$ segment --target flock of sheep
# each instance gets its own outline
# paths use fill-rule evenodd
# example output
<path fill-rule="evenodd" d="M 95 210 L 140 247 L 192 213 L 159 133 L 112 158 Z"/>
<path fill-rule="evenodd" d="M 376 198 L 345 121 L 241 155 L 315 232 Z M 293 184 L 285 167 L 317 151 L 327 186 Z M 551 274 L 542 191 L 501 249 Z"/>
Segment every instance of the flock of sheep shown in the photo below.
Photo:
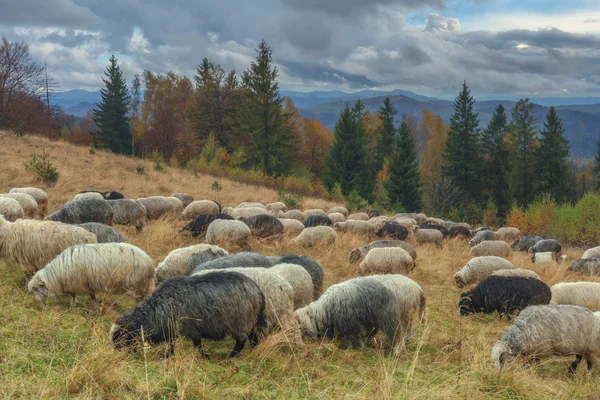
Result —
<path fill-rule="evenodd" d="M 0 257 L 22 269 L 35 300 L 42 303 L 50 296 L 67 295 L 74 306 L 77 295 L 89 295 L 95 304 L 97 293 L 132 294 L 138 302 L 133 310 L 120 316 L 111 328 L 110 339 L 116 348 L 135 347 L 143 341 L 169 343 L 172 352 L 175 336 L 190 338 L 203 356 L 202 339 L 220 340 L 230 335 L 236 342 L 230 356 L 238 355 L 248 341 L 252 347 L 274 330 L 282 330 L 293 346 L 303 346 L 303 338 L 332 337 L 360 349 L 380 331 L 386 335 L 396 356 L 411 337 L 413 317 L 425 318 L 426 294 L 408 275 L 417 267 L 417 251 L 406 239 L 412 235 L 411 243 L 442 248 L 447 239 L 470 241 L 472 259 L 453 276 L 458 288 L 476 285 L 461 295 L 457 308 L 461 315 L 498 312 L 500 316 L 520 313 L 492 348 L 492 358 L 500 370 L 517 357 L 529 358 L 554 355 L 576 356 L 568 370 L 573 371 L 584 358 L 590 372 L 600 353 L 600 283 L 588 282 L 560 283 L 549 288 L 533 270 L 515 269 L 507 258 L 512 251 L 528 251 L 536 265 L 549 268 L 565 259 L 561 245 L 551 237 L 523 236 L 517 228 L 504 227 L 494 231 L 412 213 L 383 216 L 371 208 L 351 215 L 343 206 L 329 209 L 289 210 L 281 202 L 266 204 L 243 202 L 232 209 L 210 200 L 197 200 L 184 193 L 131 200 L 116 192 L 84 191 L 48 216 L 48 195 L 38 188 L 14 188 L 7 194 L 0 194 Z M 249 238 L 292 237 L 288 245 L 298 249 L 330 246 L 337 241 L 338 231 L 378 239 L 350 252 L 349 262 L 356 265 L 359 276 L 323 289 L 324 270 L 313 258 L 296 254 L 268 256 L 248 251 Z M 113 224 L 134 226 L 141 231 L 149 219 L 174 218 L 190 221 L 180 231 L 206 242 L 173 250 L 158 265 L 141 249 L 128 243 Z M 569 269 L 589 276 L 600 273 L 600 246 L 586 251 Z M 230 254 L 222 246 L 244 250 Z"/>

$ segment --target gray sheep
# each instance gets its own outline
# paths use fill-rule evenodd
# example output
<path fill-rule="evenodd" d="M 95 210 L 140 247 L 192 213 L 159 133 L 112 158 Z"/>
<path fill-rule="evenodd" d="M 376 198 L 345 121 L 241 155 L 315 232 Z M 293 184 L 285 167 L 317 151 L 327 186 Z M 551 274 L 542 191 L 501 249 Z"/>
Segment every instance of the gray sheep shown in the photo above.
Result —
<path fill-rule="evenodd" d="M 147 211 L 144 205 L 134 200 L 126 199 L 119 199 L 117 200 L 108 200 L 107 202 L 111 207 L 113 211 L 113 223 L 115 224 L 129 226 L 136 226 L 137 231 L 141 231 L 143 227 L 147 224 Z"/>
<path fill-rule="evenodd" d="M 510 246 L 505 242 L 501 240 L 487 240 L 489 241 L 484 241 L 479 244 L 472 247 L 470 251 L 471 256 L 475 257 L 484 256 L 496 256 L 506 258 L 508 258 L 510 251 Z"/>
<path fill-rule="evenodd" d="M 562 247 L 558 241 L 554 239 L 543 239 L 528 249 L 529 253 L 552 252 L 555 254 L 557 259 L 560 257 L 561 253 Z"/>
<path fill-rule="evenodd" d="M 495 256 L 483 256 L 472 258 L 462 269 L 455 273 L 454 277 L 457 287 L 462 288 L 468 285 L 482 281 L 496 271 L 504 269 L 512 269 L 514 268 L 511 262 L 503 258 Z"/>
<path fill-rule="evenodd" d="M 370 250 L 375 248 L 398 247 L 402 248 L 407 251 L 415 263 L 416 263 L 417 254 L 413 247 L 408 243 L 403 241 L 397 240 L 379 240 L 372 242 L 365 246 L 358 248 L 353 249 L 349 254 L 350 262 L 355 263 L 359 262 L 364 259 Z"/>
<path fill-rule="evenodd" d="M 194 201 L 194 197 L 192 195 L 185 193 L 175 193 L 170 196 L 170 197 L 174 197 L 178 199 L 182 202 L 184 208 L 186 208 L 188 205 Z"/>
<path fill-rule="evenodd" d="M 250 229 L 253 235 L 260 238 L 265 238 L 283 233 L 284 227 L 282 223 L 276 218 L 269 215 L 259 215 L 246 218 L 239 219 L 246 224 Z"/>
<path fill-rule="evenodd" d="M 422 244 L 435 244 L 437 248 L 442 248 L 443 238 L 443 233 L 436 229 L 420 229 L 416 224 L 413 228 L 413 234 L 417 243 Z"/>
<path fill-rule="evenodd" d="M 590 276 L 600 274 L 600 258 L 591 258 L 585 259 L 581 259 L 576 261 L 567 269 L 574 272 L 583 273 Z"/>
<path fill-rule="evenodd" d="M 144 206 L 146 211 L 147 219 L 151 220 L 155 220 L 167 215 L 176 216 L 176 207 L 174 203 L 171 199 L 176 199 L 183 205 L 178 199 L 171 197 L 155 196 L 145 198 L 139 198 L 135 201 Z"/>
<path fill-rule="evenodd" d="M 217 246 L 205 244 L 199 244 L 173 250 L 167 255 L 163 261 L 159 263 L 155 270 L 155 278 L 157 283 L 162 282 L 168 278 L 175 276 L 187 276 L 191 274 L 196 266 L 225 256 L 230 255 L 227 251 Z"/>
<path fill-rule="evenodd" d="M 57 221 L 69 224 L 80 224 L 88 222 L 96 222 L 108 225 L 112 225 L 114 212 L 108 201 L 97 199 L 82 199 L 80 200 L 72 200 L 66 203 L 56 212 L 47 216 L 44 220 L 51 221 Z"/>
<path fill-rule="evenodd" d="M 527 251 L 538 242 L 544 239 L 540 236 L 523 236 L 517 240 L 514 241 L 511 247 L 513 250 L 518 251 Z"/>
<path fill-rule="evenodd" d="M 84 229 L 96 235 L 98 243 L 122 243 L 126 241 L 123 235 L 119 231 L 112 227 L 101 223 L 89 222 L 90 223 L 78 224 L 74 225 Z"/>
<path fill-rule="evenodd" d="M 477 232 L 469 242 L 471 246 L 474 246 L 479 244 L 484 241 L 493 240 L 498 240 L 498 236 L 495 232 L 488 230 L 484 230 Z"/>

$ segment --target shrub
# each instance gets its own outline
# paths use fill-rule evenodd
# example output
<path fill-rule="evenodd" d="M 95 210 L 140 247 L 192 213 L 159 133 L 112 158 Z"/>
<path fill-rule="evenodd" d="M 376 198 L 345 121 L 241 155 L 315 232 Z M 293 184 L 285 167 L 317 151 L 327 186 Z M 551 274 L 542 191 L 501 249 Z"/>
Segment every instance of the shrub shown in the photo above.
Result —
<path fill-rule="evenodd" d="M 581 198 L 575 205 L 565 204 L 558 206 L 555 213 L 550 233 L 562 243 L 565 244 L 584 247 L 595 246 L 600 242 L 600 231 L 597 229 L 600 224 L 600 196 L 594 194 L 588 193 Z"/>
<path fill-rule="evenodd" d="M 96 149 L 94 145 L 92 144 L 90 144 L 89 147 L 89 154 L 93 155 L 94 154 L 96 153 Z"/>
<path fill-rule="evenodd" d="M 38 178 L 48 186 L 52 186 L 56 185 L 59 177 L 59 173 L 56 168 L 52 164 L 44 149 L 40 155 L 33 154 L 29 162 L 30 163 L 24 162 L 25 169 L 29 171 L 33 171 L 37 174 Z"/>
<path fill-rule="evenodd" d="M 159 171 L 159 172 L 164 171 L 164 167 L 163 164 L 158 161 L 155 161 L 153 166 L 154 170 Z"/>
<path fill-rule="evenodd" d="M 279 189 L 277 192 L 280 200 L 285 204 L 287 208 L 292 209 L 301 207 L 301 205 L 303 198 L 303 194 L 297 194 L 288 192 L 288 190 L 284 189 Z"/>
<path fill-rule="evenodd" d="M 498 209 L 493 199 L 489 198 L 485 211 L 484 211 L 482 220 L 483 226 L 492 227 L 498 227 Z"/>
<path fill-rule="evenodd" d="M 353 213 L 360 209 L 368 207 L 369 204 L 367 200 L 361 197 L 357 190 L 355 189 L 345 198 L 346 204 L 348 211 Z"/>
<path fill-rule="evenodd" d="M 335 201 L 341 203 L 345 202 L 345 198 L 342 191 L 341 186 L 339 183 L 335 183 L 332 189 L 331 194 L 331 199 Z"/>
<path fill-rule="evenodd" d="M 557 209 L 557 205 L 548 193 L 532 203 L 524 210 L 514 205 L 507 217 L 507 225 L 519 228 L 523 235 L 548 235 L 552 227 L 555 214 Z"/>
<path fill-rule="evenodd" d="M 219 181 L 217 180 L 213 181 L 211 188 L 213 191 L 221 191 L 223 188 Z"/>
<path fill-rule="evenodd" d="M 23 123 L 19 124 L 14 132 L 15 136 L 19 137 L 23 137 L 25 136 L 25 132 L 23 128 Z"/>
<path fill-rule="evenodd" d="M 145 167 L 143 165 L 139 164 L 136 167 L 136 172 L 139 174 L 143 174 L 145 171 Z"/>

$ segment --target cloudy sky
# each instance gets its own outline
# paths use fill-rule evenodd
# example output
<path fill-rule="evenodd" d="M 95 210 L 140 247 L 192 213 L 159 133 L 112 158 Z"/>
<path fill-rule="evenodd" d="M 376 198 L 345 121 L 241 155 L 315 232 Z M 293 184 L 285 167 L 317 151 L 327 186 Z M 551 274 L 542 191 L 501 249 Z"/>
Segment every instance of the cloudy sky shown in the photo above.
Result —
<path fill-rule="evenodd" d="M 265 39 L 273 49 L 283 88 L 302 91 L 319 90 L 405 89 L 436 97 L 454 97 L 465 78 L 476 96 L 600 96 L 600 0 L 235 0 L 0 0 L 0 34 L 10 40 L 27 42 L 34 57 L 46 61 L 57 77 L 63 90 L 76 88 L 98 90 L 107 60 L 113 52 L 119 58 L 128 78 L 147 69 L 159 73 L 171 70 L 191 77 L 203 56 L 239 72 L 247 68 L 261 39 Z"/>

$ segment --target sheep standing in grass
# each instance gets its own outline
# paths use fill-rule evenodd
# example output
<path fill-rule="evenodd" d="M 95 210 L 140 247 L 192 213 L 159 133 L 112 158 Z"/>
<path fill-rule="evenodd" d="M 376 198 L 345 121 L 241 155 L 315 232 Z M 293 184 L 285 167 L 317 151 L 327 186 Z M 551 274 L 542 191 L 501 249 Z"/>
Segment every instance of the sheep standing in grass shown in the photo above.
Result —
<path fill-rule="evenodd" d="M 581 259 L 587 259 L 596 258 L 600 258 L 600 246 L 596 246 L 598 247 L 591 248 L 585 251 L 582 256 Z"/>
<path fill-rule="evenodd" d="M 340 206 L 333 206 L 335 207 L 331 207 L 328 211 L 327 214 L 334 213 L 339 213 L 343 215 L 345 217 L 347 217 L 349 214 L 348 210 L 344 207 Z"/>
<path fill-rule="evenodd" d="M 147 224 L 147 212 L 145 206 L 135 200 L 125 199 L 120 199 L 116 200 L 108 200 L 107 202 L 111 207 L 113 211 L 113 223 L 118 225 L 135 226 L 137 231 L 141 231 L 143 227 Z"/>
<path fill-rule="evenodd" d="M 219 204 L 213 201 L 209 200 L 199 200 L 189 203 L 185 208 L 182 215 L 182 219 L 188 220 L 194 219 L 200 215 L 205 214 L 217 214 L 221 212 L 221 208 Z"/>
<path fill-rule="evenodd" d="M 358 268 L 358 273 L 361 275 L 374 274 L 397 274 L 408 275 L 415 266 L 414 261 L 407 251 L 399 247 L 388 247 L 386 248 L 375 248 L 369 251 L 366 257 L 360 264 Z"/>
<path fill-rule="evenodd" d="M 517 241 L 521 237 L 521 233 L 519 229 L 518 228 L 510 227 L 502 227 L 496 231 L 496 234 L 498 238 L 498 240 L 507 241 L 505 242 L 513 243 L 516 239 Z"/>
<path fill-rule="evenodd" d="M 344 215 L 340 213 L 331 213 L 326 216 L 331 220 L 332 224 L 334 224 L 338 222 L 342 222 L 346 221 L 346 219 Z"/>
<path fill-rule="evenodd" d="M 550 251 L 551 252 L 541 252 L 533 253 L 531 257 L 532 262 L 538 267 L 546 268 L 552 266 L 557 262 L 557 258 L 555 253 Z"/>
<path fill-rule="evenodd" d="M 328 216 L 324 215 L 309 215 L 303 220 L 303 224 L 306 228 L 318 226 L 332 226 L 333 222 Z"/>
<path fill-rule="evenodd" d="M 290 241 L 290 245 L 305 248 L 314 247 L 319 245 L 328 246 L 332 245 L 337 240 L 337 234 L 333 228 L 325 226 L 316 226 L 318 227 L 307 228 L 302 231 L 299 235 Z"/>
<path fill-rule="evenodd" d="M 269 215 L 260 215 L 241 219 L 250 229 L 253 235 L 260 238 L 265 238 L 277 235 L 283 233 L 284 227 L 282 223 L 276 218 Z"/>
<path fill-rule="evenodd" d="M 372 242 L 365 246 L 358 248 L 353 249 L 350 253 L 349 256 L 351 263 L 356 263 L 364 259 L 367 255 L 370 250 L 376 248 L 398 247 L 402 248 L 408 252 L 412 259 L 416 262 L 417 254 L 413 247 L 408 243 L 403 241 L 395 240 L 378 240 L 373 242 Z"/>
<path fill-rule="evenodd" d="M 247 218 L 260 215 L 267 215 L 270 213 L 263 207 L 243 207 L 241 208 L 235 208 L 226 213 L 230 215 L 235 219 L 243 218 Z M 225 210 L 222 211 L 225 213 Z"/>
<path fill-rule="evenodd" d="M 0 214 L 0 256 L 4 256 L 11 262 L 18 264 L 23 270 L 28 280 L 36 271 L 42 268 L 66 249 L 73 245 L 81 243 L 96 243 L 97 239 L 94 234 L 78 227 L 57 222 L 30 220 L 20 220 L 13 223 L 8 222 Z"/>
<path fill-rule="evenodd" d="M 298 210 L 290 210 L 278 215 L 279 218 L 294 219 L 303 222 L 305 217 L 304 216 L 302 212 Z"/>
<path fill-rule="evenodd" d="M 518 276 L 496 276 L 492 275 L 483 280 L 474 288 L 467 292 L 461 293 L 458 305 L 460 314 L 464 316 L 473 313 L 489 313 L 497 312 L 501 315 L 509 315 L 526 307 L 531 305 L 548 304 L 552 295 L 550 289 L 545 283 L 538 279 L 529 278 Z"/>
<path fill-rule="evenodd" d="M 511 246 L 512 249 L 516 251 L 527 251 L 538 242 L 544 239 L 540 236 L 523 236 L 516 240 L 515 240 Z"/>
<path fill-rule="evenodd" d="M 170 197 L 174 197 L 178 199 L 182 202 L 184 209 L 191 203 L 194 202 L 194 198 L 192 195 L 185 193 L 175 193 L 170 196 Z"/>
<path fill-rule="evenodd" d="M 269 268 L 269 271 L 277 274 L 285 279 L 291 286 L 294 292 L 294 310 L 305 306 L 313 301 L 313 282 L 311 276 L 305 268 L 296 264 L 278 264 Z"/>
<path fill-rule="evenodd" d="M 104 224 L 93 222 L 87 223 L 74 225 L 84 229 L 96 235 L 98 243 L 122 243 L 126 241 L 123 235 L 113 227 Z"/>
<path fill-rule="evenodd" d="M 445 226 L 435 223 L 429 222 L 425 222 L 427 223 L 423 223 L 419 226 L 421 229 L 432 230 L 436 230 L 440 231 L 443 235 L 443 237 L 445 237 L 449 235 L 449 231 Z"/>
<path fill-rule="evenodd" d="M 24 213 L 24 217 L 32 219 L 37 218 L 38 214 L 38 205 L 34 198 L 28 194 L 24 193 L 9 193 L 7 194 L 0 194 L 0 198 L 10 198 L 18 202 L 22 208 Z"/>
<path fill-rule="evenodd" d="M 89 199 L 94 199 L 105 200 L 103 196 L 100 192 L 92 191 L 85 191 L 87 192 L 82 192 L 77 194 L 74 196 L 74 200 Z"/>
<path fill-rule="evenodd" d="M 171 354 L 174 350 L 175 332 L 184 337 L 191 339 L 202 356 L 206 357 L 201 344 L 201 339 L 221 340 L 230 334 L 235 341 L 235 346 L 229 357 L 235 357 L 243 348 L 248 339 L 253 347 L 257 342 L 257 330 L 264 326 L 265 300 L 260 288 L 250 279 L 238 273 L 223 274 L 219 273 L 212 273 L 201 276 L 181 277 L 170 278 L 158 287 L 146 301 L 137 305 L 132 312 L 123 314 L 111 327 L 110 338 L 115 347 L 132 346 L 135 341 L 143 339 L 154 343 L 169 342 Z"/>
<path fill-rule="evenodd" d="M 220 257 L 200 263 L 196 264 L 193 269 L 193 273 L 195 273 L 206 270 L 228 269 L 240 267 L 243 268 L 267 268 L 275 264 L 268 257 L 258 253 L 248 252 L 241 252 Z"/>
<path fill-rule="evenodd" d="M 563 304 L 584 306 L 593 311 L 600 311 L 600 283 L 596 282 L 561 282 L 551 287 L 552 297 L 550 304 Z"/>
<path fill-rule="evenodd" d="M 471 259 L 462 269 L 455 273 L 454 278 L 458 288 L 462 288 L 471 284 L 479 282 L 491 275 L 495 271 L 503 269 L 512 269 L 514 268 L 511 262 L 503 258 L 495 256 L 484 256 L 480 257 L 476 257 Z"/>
<path fill-rule="evenodd" d="M 538 274 L 537 274 L 533 271 L 525 269 L 516 268 L 512 269 L 503 269 L 492 272 L 492 276 L 516 276 L 536 279 L 541 280 L 541 279 Z"/>
<path fill-rule="evenodd" d="M 303 218 L 306 218 L 310 216 L 315 216 L 320 215 L 324 216 L 326 215 L 324 211 L 320 209 L 309 209 L 302 212 Z"/>
<path fill-rule="evenodd" d="M 50 221 L 57 221 L 69 224 L 80 224 L 90 222 L 96 222 L 108 225 L 112 225 L 114 212 L 108 201 L 97 199 L 82 199 L 80 200 L 72 200 L 66 203 L 56 212 L 45 217 L 45 220 Z"/>
<path fill-rule="evenodd" d="M 408 235 L 408 229 L 403 226 L 395 221 L 384 221 L 379 229 L 376 230 L 376 235 L 379 237 L 389 237 L 393 239 L 400 240 L 404 240 Z"/>
<path fill-rule="evenodd" d="M 569 266 L 568 270 L 575 272 L 582 273 L 590 276 L 595 275 L 600 275 L 600 258 L 590 258 L 588 259 L 581 259 L 576 261 Z"/>
<path fill-rule="evenodd" d="M 313 283 L 313 299 L 316 300 L 323 293 L 323 287 L 324 271 L 320 264 L 313 259 L 304 255 L 286 254 L 279 256 L 270 256 L 266 258 L 274 265 L 281 264 L 293 264 L 302 266 L 309 274 Z"/>
<path fill-rule="evenodd" d="M 496 233 L 492 231 L 488 230 L 483 230 L 478 232 L 477 232 L 469 242 L 472 247 L 481 243 L 484 241 L 498 240 L 498 237 Z"/>
<path fill-rule="evenodd" d="M 135 201 L 144 206 L 147 214 L 147 219 L 151 220 L 155 220 L 167 215 L 174 216 L 176 211 L 173 202 L 166 197 L 160 196 L 154 196 L 146 198 L 139 198 Z"/>
<path fill-rule="evenodd" d="M 561 253 L 562 247 L 559 242 L 554 239 L 543 239 L 528 249 L 529 253 L 552 252 L 555 254 L 556 258 L 560 257 Z"/>
<path fill-rule="evenodd" d="M 241 247 L 246 247 L 251 236 L 251 230 L 247 225 L 240 221 L 219 219 L 212 222 L 209 226 L 206 232 L 206 241 L 208 244 L 219 245 L 235 245 Z"/>
<path fill-rule="evenodd" d="M 305 228 L 305 227 L 302 222 L 294 219 L 280 218 L 279 217 L 279 221 L 282 223 L 283 227 L 283 233 L 286 234 L 296 236 L 300 234 Z"/>
<path fill-rule="evenodd" d="M 370 217 L 367 213 L 363 212 L 357 212 L 359 213 L 355 213 L 348 215 L 347 220 L 367 221 L 371 218 Z"/>
<path fill-rule="evenodd" d="M 173 207 L 173 213 L 176 218 L 180 218 L 183 212 L 184 207 L 182 201 L 177 198 L 173 197 L 166 197 L 166 199 L 170 201 L 172 203 Z"/>
<path fill-rule="evenodd" d="M 340 232 L 353 233 L 359 235 L 369 236 L 373 236 L 375 232 L 373 224 L 367 221 L 359 220 L 348 220 L 344 222 L 339 222 L 334 225 L 334 229 Z"/>
<path fill-rule="evenodd" d="M 413 234 L 417 243 L 420 244 L 435 244 L 437 248 L 442 248 L 443 238 L 443 234 L 439 230 L 433 229 L 422 229 L 415 225 L 413 228 Z"/>
<path fill-rule="evenodd" d="M 588 372 L 591 373 L 592 367 L 600 358 L 600 315 L 580 306 L 562 305 L 540 305 L 528 307 L 521 312 L 514 322 L 500 337 L 492 349 L 492 359 L 499 371 L 513 362 L 516 357 L 545 357 L 554 355 L 563 356 L 577 356 L 569 368 L 569 372 L 574 372 L 581 360 L 585 358 L 587 362 Z"/>
<path fill-rule="evenodd" d="M 139 302 L 154 290 L 154 262 L 146 253 L 137 247 L 126 243 L 102 243 L 100 244 L 83 244 L 73 246 L 67 249 L 35 274 L 28 284 L 28 291 L 33 293 L 36 301 L 43 303 L 48 296 L 67 295 L 71 296 L 71 306 L 75 305 L 76 294 L 88 294 L 95 304 L 97 293 L 125 294 L 131 291 Z"/>
<path fill-rule="evenodd" d="M 489 241 L 484 241 L 477 245 L 472 247 L 470 251 L 472 257 L 487 256 L 496 256 L 506 258 L 508 258 L 510 251 L 510 246 L 505 242 L 500 240 L 496 241 L 491 240 Z"/>
<path fill-rule="evenodd" d="M 269 203 L 265 205 L 265 208 L 269 211 L 284 211 L 288 208 L 287 207 L 284 202 L 272 202 L 274 203 Z"/>
<path fill-rule="evenodd" d="M 38 205 L 38 215 L 41 219 L 47 214 L 48 208 L 48 194 L 43 190 L 38 188 L 28 187 L 24 187 L 22 188 L 14 188 L 9 191 L 9 193 L 24 193 L 28 194 L 33 197 L 36 201 Z"/>
<path fill-rule="evenodd" d="M 160 283 L 169 278 L 175 276 L 186 276 L 190 275 L 196 266 L 228 255 L 229 253 L 220 247 L 206 244 L 199 244 L 173 250 L 167 255 L 163 261 L 159 263 L 155 270 L 155 277 L 156 283 Z"/>
<path fill-rule="evenodd" d="M 17 200 L 10 198 L 4 197 L 0 197 L 0 215 L 3 215 L 5 219 L 11 222 L 24 218 L 25 214 L 23 209 Z"/>
<path fill-rule="evenodd" d="M 182 228 L 181 232 L 187 231 L 191 232 L 194 238 L 200 237 L 204 237 L 209 226 L 213 221 L 218 220 L 233 220 L 234 218 L 227 214 L 221 213 L 217 214 L 206 214 L 200 215 L 190 222 L 184 227 Z"/>
<path fill-rule="evenodd" d="M 454 225 L 456 226 L 451 226 L 448 231 L 448 236 L 451 237 L 455 238 L 456 237 L 461 236 L 464 238 L 469 238 L 471 234 L 470 230 L 466 227 L 458 225 Z"/>

